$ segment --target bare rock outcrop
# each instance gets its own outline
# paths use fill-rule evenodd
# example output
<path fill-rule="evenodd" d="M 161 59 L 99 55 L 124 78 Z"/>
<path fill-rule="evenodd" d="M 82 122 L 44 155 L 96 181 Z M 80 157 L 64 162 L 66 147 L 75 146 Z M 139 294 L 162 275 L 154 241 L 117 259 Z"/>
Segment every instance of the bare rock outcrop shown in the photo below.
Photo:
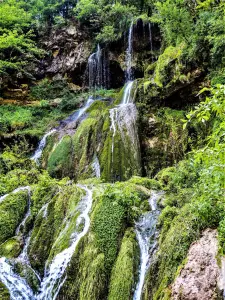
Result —
<path fill-rule="evenodd" d="M 172 300 L 215 300 L 222 299 L 218 286 L 221 279 L 221 271 L 218 265 L 216 257 L 218 252 L 218 248 L 217 231 L 215 230 L 208 229 L 204 231 L 202 237 L 197 242 L 193 243 L 188 253 L 187 262 L 181 271 L 179 275 L 172 286 Z"/>

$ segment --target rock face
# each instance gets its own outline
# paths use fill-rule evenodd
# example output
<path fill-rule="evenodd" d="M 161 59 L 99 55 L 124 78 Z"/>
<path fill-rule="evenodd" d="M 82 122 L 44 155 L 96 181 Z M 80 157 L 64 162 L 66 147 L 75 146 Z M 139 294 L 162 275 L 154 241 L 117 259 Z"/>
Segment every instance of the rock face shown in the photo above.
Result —
<path fill-rule="evenodd" d="M 172 287 L 172 295 L 171 299 L 176 300 L 208 300 L 221 299 L 223 298 L 219 295 L 218 286 L 220 280 L 220 269 L 217 263 L 216 256 L 218 251 L 217 232 L 216 230 L 207 229 L 203 234 L 201 239 L 197 242 L 193 243 L 189 251 L 186 264 L 175 281 Z"/>

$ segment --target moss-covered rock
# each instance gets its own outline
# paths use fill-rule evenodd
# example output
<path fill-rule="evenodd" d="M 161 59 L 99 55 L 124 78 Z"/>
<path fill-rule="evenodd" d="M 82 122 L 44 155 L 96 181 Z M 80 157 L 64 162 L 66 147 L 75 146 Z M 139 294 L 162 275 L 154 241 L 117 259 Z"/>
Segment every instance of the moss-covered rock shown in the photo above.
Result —
<path fill-rule="evenodd" d="M 127 229 L 123 238 L 118 256 L 113 268 L 111 277 L 110 282 L 110 287 L 108 299 L 111 300 L 127 300 L 131 299 L 135 285 L 137 277 L 138 263 L 138 258 L 139 250 L 134 231 L 131 229 Z"/>
<path fill-rule="evenodd" d="M 20 192 L 13 194 L 11 194 L 3 200 L 0 204 L 0 244 L 4 243 L 6 240 L 13 236 L 14 236 L 16 229 L 23 219 L 27 209 L 28 201 L 28 195 L 27 191 L 20 191 Z"/>

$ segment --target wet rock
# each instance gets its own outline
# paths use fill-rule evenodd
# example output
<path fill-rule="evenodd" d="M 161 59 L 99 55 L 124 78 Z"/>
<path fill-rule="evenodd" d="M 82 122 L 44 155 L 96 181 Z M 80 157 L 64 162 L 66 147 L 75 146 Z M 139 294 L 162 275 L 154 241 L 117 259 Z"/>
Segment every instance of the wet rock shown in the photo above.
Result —
<path fill-rule="evenodd" d="M 172 300 L 208 300 L 221 299 L 218 290 L 218 284 L 220 280 L 220 269 L 217 262 L 216 258 L 218 251 L 217 231 L 215 230 L 208 229 L 204 231 L 202 237 L 197 242 L 193 243 L 189 251 L 187 258 L 187 262 L 181 271 L 179 275 L 172 286 Z"/>

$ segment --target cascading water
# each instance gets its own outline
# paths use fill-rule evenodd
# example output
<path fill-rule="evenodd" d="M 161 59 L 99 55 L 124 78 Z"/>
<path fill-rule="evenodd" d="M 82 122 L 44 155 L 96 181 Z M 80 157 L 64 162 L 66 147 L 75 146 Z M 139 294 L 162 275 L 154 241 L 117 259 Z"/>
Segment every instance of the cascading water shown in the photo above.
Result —
<path fill-rule="evenodd" d="M 151 198 L 149 199 L 149 203 L 151 207 L 152 211 L 143 215 L 140 219 L 136 224 L 136 234 L 140 249 L 140 255 L 141 255 L 140 259 L 139 280 L 135 290 L 133 300 L 141 300 L 142 293 L 145 279 L 146 273 L 149 268 L 153 258 L 154 254 L 157 249 L 157 244 L 158 232 L 156 227 L 158 218 L 160 212 L 157 206 L 158 199 L 164 194 L 161 192 L 152 192 Z"/>
<path fill-rule="evenodd" d="M 16 274 L 15 274 L 13 270 L 13 266 L 8 262 L 6 258 L 2 257 L 0 260 L 0 279 L 10 292 L 11 300 L 30 300 L 34 299 L 34 295 L 32 289 L 28 285 L 25 280 Z M 17 189 L 12 192 L 14 194 L 20 191 L 27 190 L 29 198 L 28 199 L 28 210 L 24 218 L 16 230 L 16 235 L 22 235 L 24 226 L 31 213 L 30 209 L 31 201 L 31 191 L 29 186 L 25 187 L 21 187 Z M 16 262 L 18 261 L 22 263 L 26 264 L 30 266 L 27 253 L 27 249 L 29 244 L 30 237 L 29 234 L 25 241 L 23 250 L 19 257 L 14 261 Z M 2 197 L 6 197 L 9 195 L 6 195 Z"/>
<path fill-rule="evenodd" d="M 100 47 L 100 45 L 98 45 L 97 50 L 98 51 L 92 54 L 91 54 L 88 60 L 88 65 L 89 83 L 89 87 L 90 89 L 101 88 L 107 88 L 109 81 L 109 76 L 107 59 L 106 58 L 105 53 Z"/>
<path fill-rule="evenodd" d="M 29 286 L 24 278 L 22 278 L 14 272 L 13 267 L 6 258 L 0 258 L 0 279 L 3 284 L 9 289 L 11 300 L 55 300 L 62 286 L 65 281 L 66 277 L 63 278 L 66 269 L 78 244 L 82 237 L 86 235 L 88 231 L 90 226 L 90 222 L 89 213 L 91 209 L 92 205 L 92 191 L 88 187 L 81 185 L 77 185 L 87 193 L 82 199 L 78 205 L 77 210 L 81 212 L 77 219 L 75 232 L 71 235 L 71 243 L 70 247 L 66 249 L 57 255 L 56 256 L 51 263 L 50 268 L 46 267 L 45 276 L 42 281 L 39 295 L 34 295 L 33 291 Z M 29 244 L 30 238 L 30 234 L 27 239 L 27 242 L 24 247 L 23 251 L 16 261 L 21 261 L 19 262 L 26 263 L 31 269 L 27 254 L 27 249 Z M 38 214 L 43 213 L 43 218 L 44 216 L 47 205 L 44 205 Z M 32 270 L 39 280 L 40 282 L 40 278 L 36 272 Z M 79 231 L 82 224 L 84 224 L 83 230 L 81 232 Z"/>
<path fill-rule="evenodd" d="M 61 122 L 61 125 L 57 128 L 55 128 L 50 131 L 44 135 L 39 144 L 34 154 L 31 158 L 33 160 L 37 163 L 35 164 L 39 164 L 40 159 L 47 142 L 47 138 L 53 134 L 56 133 L 62 133 L 60 137 L 62 138 L 64 136 L 64 132 L 66 132 L 70 123 L 74 123 L 73 124 L 79 121 L 82 116 L 84 115 L 87 110 L 95 100 L 94 100 L 92 96 L 90 96 L 87 101 L 85 105 L 81 108 L 75 112 L 70 116 L 68 118 Z M 1 199 L 0 197 L 0 201 L 1 203 Z"/>
<path fill-rule="evenodd" d="M 86 235 L 89 229 L 90 223 L 89 213 L 91 209 L 92 205 L 92 191 L 85 186 L 80 185 L 80 187 L 86 191 L 86 196 L 82 200 L 79 205 L 78 209 L 81 213 L 78 218 L 76 224 L 76 230 L 72 236 L 71 246 L 60 253 L 55 257 L 46 273 L 41 285 L 41 291 L 37 298 L 39 300 L 55 300 L 66 278 L 62 279 L 62 278 L 76 248 L 76 247 L 83 236 L 84 237 Z M 83 232 L 79 232 L 79 228 L 84 222 L 84 227 L 82 231 Z"/>
<path fill-rule="evenodd" d="M 133 76 L 132 68 L 133 50 L 133 31 L 134 25 L 132 21 L 129 31 L 128 38 L 128 45 L 126 53 L 126 84 L 123 95 L 121 103 L 116 107 L 110 110 L 110 114 L 111 126 L 110 128 L 113 133 L 112 138 L 112 164 L 113 166 L 114 148 L 114 142 L 116 134 L 118 128 L 121 135 L 123 141 L 125 141 L 127 135 L 131 142 L 132 151 L 134 154 L 134 159 L 139 165 L 139 155 L 140 151 L 139 140 L 136 126 L 137 116 L 137 110 L 135 104 L 133 103 L 135 97 Z"/>
<path fill-rule="evenodd" d="M 126 53 L 126 82 L 129 81 L 131 81 L 133 79 L 132 68 L 133 50 L 133 22 L 132 22 L 129 30 L 128 41 L 128 47 Z"/>
<path fill-rule="evenodd" d="M 41 140 L 34 154 L 31 158 L 33 160 L 37 163 L 35 164 L 39 164 L 39 161 L 41 157 L 43 151 L 46 145 L 47 139 L 50 136 L 57 131 L 55 130 L 57 129 L 52 129 L 52 130 L 45 134 Z"/>
<path fill-rule="evenodd" d="M 9 263 L 8 263 L 6 258 L 0 258 L 0 279 L 3 284 L 7 287 L 10 292 L 10 299 L 13 300 L 31 300 L 35 299 L 32 289 L 30 288 L 26 282 L 26 280 L 20 277 L 16 274 L 14 273 L 13 268 Z"/>
<path fill-rule="evenodd" d="M 125 88 L 121 104 L 124 105 L 128 104 L 133 102 L 132 92 L 134 81 L 128 81 L 128 82 Z"/>

